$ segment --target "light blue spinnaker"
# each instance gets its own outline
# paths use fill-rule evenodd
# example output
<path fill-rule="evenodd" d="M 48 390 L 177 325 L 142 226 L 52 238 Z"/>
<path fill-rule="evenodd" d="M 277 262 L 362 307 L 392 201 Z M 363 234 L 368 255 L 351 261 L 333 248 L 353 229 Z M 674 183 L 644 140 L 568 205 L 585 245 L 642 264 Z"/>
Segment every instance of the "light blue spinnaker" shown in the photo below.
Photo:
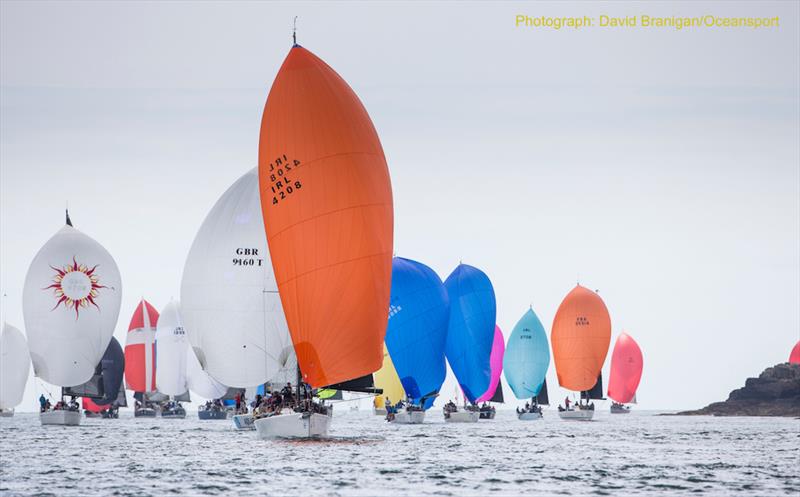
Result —
<path fill-rule="evenodd" d="M 390 356 L 405 391 L 413 403 L 419 404 L 422 397 L 432 394 L 424 400 L 424 409 L 431 407 L 446 375 L 445 356 L 444 352 L 449 316 L 449 306 L 447 293 L 438 275 L 429 267 L 416 261 L 395 257 L 392 266 L 392 279 L 389 318 L 385 340 Z"/>
<path fill-rule="evenodd" d="M 496 303 L 493 287 L 487 275 L 478 269 L 468 265 L 460 264 L 444 282 L 450 301 L 450 314 L 445 352 L 447 359 L 467 399 L 472 403 L 488 389 L 491 375 L 490 358 L 494 335 L 496 315 Z"/>
<path fill-rule="evenodd" d="M 514 327 L 507 344 L 504 358 L 503 369 L 506 379 L 514 394 L 519 399 L 533 398 L 539 394 L 550 363 L 550 352 L 545 330 L 535 313 L 529 308 Z"/>

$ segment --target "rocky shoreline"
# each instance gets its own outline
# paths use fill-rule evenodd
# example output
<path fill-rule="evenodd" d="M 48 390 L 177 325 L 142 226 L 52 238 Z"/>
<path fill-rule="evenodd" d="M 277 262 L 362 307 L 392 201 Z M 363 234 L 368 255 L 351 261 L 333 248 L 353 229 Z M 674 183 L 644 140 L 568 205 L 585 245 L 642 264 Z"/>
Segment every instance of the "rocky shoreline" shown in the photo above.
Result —
<path fill-rule="evenodd" d="M 752 416 L 767 416 L 800 417 L 800 364 L 781 363 L 766 369 L 756 378 L 748 378 L 744 387 L 732 391 L 726 401 L 713 403 L 699 410 L 685 411 L 676 413 L 676 415 Z"/>

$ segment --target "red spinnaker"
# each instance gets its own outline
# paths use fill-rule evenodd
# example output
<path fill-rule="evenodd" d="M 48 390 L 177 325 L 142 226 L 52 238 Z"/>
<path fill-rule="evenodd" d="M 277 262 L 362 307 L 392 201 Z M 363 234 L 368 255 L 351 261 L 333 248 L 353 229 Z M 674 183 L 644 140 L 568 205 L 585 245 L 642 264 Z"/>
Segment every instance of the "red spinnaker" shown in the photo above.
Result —
<path fill-rule="evenodd" d="M 643 358 L 641 350 L 633 338 L 624 332 L 618 337 L 612 353 L 608 391 L 608 396 L 615 401 L 623 404 L 631 402 L 635 396 L 641 378 L 643 367 Z"/>

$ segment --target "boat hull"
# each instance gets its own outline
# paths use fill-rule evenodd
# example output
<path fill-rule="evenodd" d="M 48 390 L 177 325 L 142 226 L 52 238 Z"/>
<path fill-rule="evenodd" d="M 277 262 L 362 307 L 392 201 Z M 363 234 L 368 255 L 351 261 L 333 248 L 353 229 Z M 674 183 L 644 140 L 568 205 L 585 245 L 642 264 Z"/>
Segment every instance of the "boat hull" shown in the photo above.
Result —
<path fill-rule="evenodd" d="M 80 425 L 81 417 L 81 411 L 57 410 L 40 413 L 40 421 L 43 426 L 48 425 L 75 426 Z"/>
<path fill-rule="evenodd" d="M 480 411 L 479 419 L 494 419 L 496 414 L 496 411 Z"/>
<path fill-rule="evenodd" d="M 538 412 L 521 412 L 517 414 L 519 420 L 527 421 L 538 420 L 543 419 L 543 415 Z"/>
<path fill-rule="evenodd" d="M 173 419 L 185 419 L 186 415 L 186 411 L 183 409 L 177 409 L 179 410 L 167 411 L 162 411 L 161 416 L 162 418 Z"/>
<path fill-rule="evenodd" d="M 423 424 L 425 417 L 425 411 L 405 411 L 405 410 L 395 414 L 394 418 L 390 422 L 398 424 Z"/>
<path fill-rule="evenodd" d="M 623 407 L 619 406 L 611 406 L 610 411 L 611 414 L 629 414 L 630 412 L 630 408 Z"/>
<path fill-rule="evenodd" d="M 253 414 L 240 414 L 233 416 L 233 423 L 236 430 L 255 430 Z"/>
<path fill-rule="evenodd" d="M 4 410 L 0 409 L 0 417 L 13 417 L 14 415 L 14 409 L 12 408 L 13 409 Z"/>
<path fill-rule="evenodd" d="M 564 420 L 579 421 L 591 421 L 594 415 L 594 410 L 571 410 L 567 411 L 559 411 L 559 417 Z"/>
<path fill-rule="evenodd" d="M 328 432 L 331 420 L 331 413 L 329 410 L 329 414 L 307 413 L 299 413 L 293 412 L 286 414 L 282 414 L 256 419 L 254 423 L 259 439 L 292 438 L 324 438 L 328 436 Z"/>
<path fill-rule="evenodd" d="M 474 423 L 479 420 L 480 416 L 478 411 L 455 411 L 457 412 L 452 412 L 445 416 L 445 422 L 452 423 Z"/>
<path fill-rule="evenodd" d="M 142 409 L 136 409 L 134 412 L 134 417 L 139 418 L 155 418 L 157 414 L 156 410 L 149 408 L 144 408 Z"/>
<path fill-rule="evenodd" d="M 198 412 L 198 418 L 201 420 L 223 420 L 227 419 L 227 411 L 220 411 L 202 410 Z"/>

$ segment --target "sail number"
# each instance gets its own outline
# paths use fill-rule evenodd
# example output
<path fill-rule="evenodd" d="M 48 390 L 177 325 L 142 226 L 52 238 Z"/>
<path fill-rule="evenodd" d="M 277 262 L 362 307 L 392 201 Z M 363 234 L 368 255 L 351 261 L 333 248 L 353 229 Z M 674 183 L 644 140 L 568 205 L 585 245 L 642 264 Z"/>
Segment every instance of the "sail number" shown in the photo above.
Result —
<path fill-rule="evenodd" d="M 580 316 L 576 318 L 576 326 L 587 326 L 590 324 L 588 318 L 581 316 Z"/>
<path fill-rule="evenodd" d="M 255 248 L 237 248 L 235 251 L 236 256 L 232 260 L 233 266 L 252 266 L 261 267 L 263 264 L 263 259 L 258 257 L 258 253 L 259 249 Z"/>
<path fill-rule="evenodd" d="M 298 180 L 291 179 L 290 174 L 293 176 L 294 169 L 300 166 L 301 162 L 295 158 L 291 160 L 284 154 L 269 164 L 268 171 L 271 191 L 273 195 L 272 204 L 274 205 L 287 198 L 288 196 L 302 188 L 302 183 Z"/>

